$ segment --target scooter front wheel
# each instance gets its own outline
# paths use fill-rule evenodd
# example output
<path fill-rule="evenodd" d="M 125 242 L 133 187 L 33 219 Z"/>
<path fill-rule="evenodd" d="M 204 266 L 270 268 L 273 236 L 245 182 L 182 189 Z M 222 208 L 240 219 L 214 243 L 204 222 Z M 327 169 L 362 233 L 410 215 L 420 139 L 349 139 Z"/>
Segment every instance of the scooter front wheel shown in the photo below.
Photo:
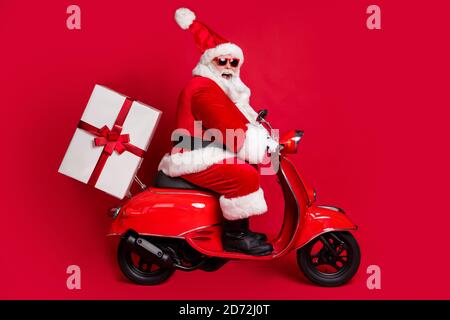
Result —
<path fill-rule="evenodd" d="M 309 280 L 318 285 L 330 287 L 343 285 L 351 279 L 358 269 L 360 262 L 360 249 L 357 242 L 351 233 L 347 232 L 329 232 L 319 236 L 297 251 L 297 262 L 300 269 Z"/>
<path fill-rule="evenodd" d="M 143 257 L 140 256 L 131 249 L 127 244 L 125 239 L 121 239 L 120 243 L 119 243 L 117 255 L 118 263 L 122 272 L 128 279 L 137 284 L 144 285 L 156 285 L 165 281 L 174 273 L 175 269 L 171 268 L 164 268 L 148 261 Z"/>

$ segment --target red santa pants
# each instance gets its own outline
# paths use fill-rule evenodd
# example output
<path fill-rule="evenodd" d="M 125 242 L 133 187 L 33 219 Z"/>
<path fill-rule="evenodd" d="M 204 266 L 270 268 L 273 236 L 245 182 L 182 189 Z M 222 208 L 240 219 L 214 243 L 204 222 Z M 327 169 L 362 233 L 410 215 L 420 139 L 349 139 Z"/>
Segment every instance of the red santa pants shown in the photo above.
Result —
<path fill-rule="evenodd" d="M 202 171 L 195 173 L 183 175 L 180 177 L 200 187 L 209 189 L 222 195 L 220 198 L 220 204 L 224 217 L 229 220 L 234 220 L 246 218 L 255 215 L 261 214 L 267 211 L 267 205 L 265 201 L 263 191 L 260 187 L 260 183 L 259 174 L 256 168 L 247 163 L 243 163 L 234 158 L 233 161 L 227 160 L 222 163 L 217 163 Z"/>

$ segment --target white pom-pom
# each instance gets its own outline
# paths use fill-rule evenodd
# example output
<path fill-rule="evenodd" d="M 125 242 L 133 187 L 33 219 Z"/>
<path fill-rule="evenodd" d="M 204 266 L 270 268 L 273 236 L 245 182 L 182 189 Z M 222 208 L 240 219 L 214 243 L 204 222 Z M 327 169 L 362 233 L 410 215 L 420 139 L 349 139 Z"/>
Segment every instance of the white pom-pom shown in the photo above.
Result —
<path fill-rule="evenodd" d="M 175 15 L 175 19 L 177 23 L 181 28 L 185 30 L 189 28 L 189 27 L 196 18 L 195 14 L 190 10 L 186 8 L 180 8 L 176 10 Z"/>

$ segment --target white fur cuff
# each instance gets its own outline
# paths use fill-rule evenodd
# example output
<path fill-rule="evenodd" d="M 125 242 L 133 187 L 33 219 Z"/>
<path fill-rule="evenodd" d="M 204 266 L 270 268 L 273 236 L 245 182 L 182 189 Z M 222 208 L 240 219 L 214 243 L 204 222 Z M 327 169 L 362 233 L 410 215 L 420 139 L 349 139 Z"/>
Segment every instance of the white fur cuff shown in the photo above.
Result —
<path fill-rule="evenodd" d="M 228 220 L 235 220 L 247 218 L 251 216 L 263 214 L 263 213 L 267 212 L 267 205 L 264 196 L 264 191 L 260 188 L 254 192 L 244 196 L 232 198 L 226 198 L 223 196 L 220 197 L 220 204 L 224 218 Z"/>
<path fill-rule="evenodd" d="M 246 131 L 244 143 L 240 150 L 238 151 L 237 156 L 241 159 L 247 161 L 252 164 L 257 164 L 262 163 L 267 152 L 267 149 L 271 141 L 270 136 L 265 128 L 261 125 L 258 126 L 250 123 L 251 124 L 247 124 L 248 129 Z"/>

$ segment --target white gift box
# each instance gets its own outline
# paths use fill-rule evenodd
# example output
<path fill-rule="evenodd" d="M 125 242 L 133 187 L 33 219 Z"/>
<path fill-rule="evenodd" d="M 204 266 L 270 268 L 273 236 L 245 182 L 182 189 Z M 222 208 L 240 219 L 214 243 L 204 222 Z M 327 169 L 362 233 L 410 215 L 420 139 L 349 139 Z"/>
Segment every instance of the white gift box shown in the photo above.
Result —
<path fill-rule="evenodd" d="M 134 101 L 127 97 L 103 86 L 96 85 L 91 96 L 59 169 L 59 172 L 103 191 L 120 199 L 125 197 L 143 160 L 143 153 L 146 152 L 161 115 L 161 111 L 137 101 Z"/>

